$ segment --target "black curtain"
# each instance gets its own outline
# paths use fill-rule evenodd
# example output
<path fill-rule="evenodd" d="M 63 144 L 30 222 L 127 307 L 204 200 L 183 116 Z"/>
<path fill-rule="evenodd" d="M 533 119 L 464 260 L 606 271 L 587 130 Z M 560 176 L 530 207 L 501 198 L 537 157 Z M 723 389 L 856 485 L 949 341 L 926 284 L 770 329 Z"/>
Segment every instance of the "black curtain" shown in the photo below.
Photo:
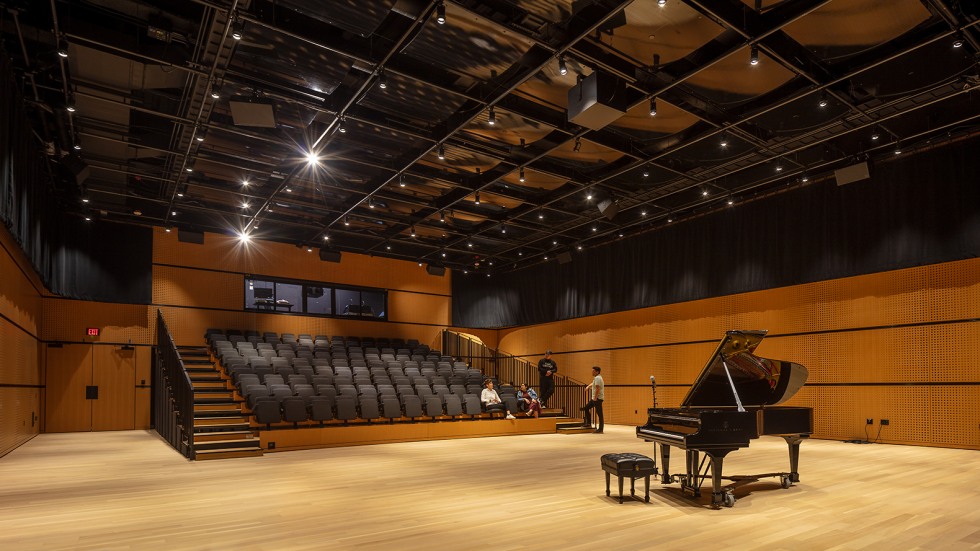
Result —
<path fill-rule="evenodd" d="M 452 294 L 453 325 L 465 327 L 484 328 L 519 326 L 786 286 L 976 257 L 980 251 L 980 167 L 975 151 L 980 150 L 980 139 L 976 138 L 872 166 L 872 179 L 838 187 L 833 176 L 813 185 L 750 202 L 573 255 L 573 262 L 563 265 L 553 261 L 494 277 L 454 274 Z"/>
<path fill-rule="evenodd" d="M 67 214 L 64 189 L 56 189 L 49 161 L 33 132 L 8 59 L 4 53 L 0 51 L 0 218 L 30 261 L 46 287 L 53 293 L 71 298 L 112 302 L 150 304 L 152 297 L 152 230 L 145 228 L 98 222 L 86 222 L 78 214 Z"/>

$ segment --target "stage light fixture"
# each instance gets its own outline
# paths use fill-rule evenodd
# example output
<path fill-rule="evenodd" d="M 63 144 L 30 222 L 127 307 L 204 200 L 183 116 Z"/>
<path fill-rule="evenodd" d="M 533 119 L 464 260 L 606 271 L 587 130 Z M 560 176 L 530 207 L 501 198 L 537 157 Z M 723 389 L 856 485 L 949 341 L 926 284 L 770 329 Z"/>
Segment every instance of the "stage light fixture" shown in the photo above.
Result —
<path fill-rule="evenodd" d="M 496 122 L 495 111 L 493 106 L 490 106 L 489 110 L 488 111 L 488 124 L 491 126 L 495 126 Z"/>
<path fill-rule="evenodd" d="M 652 116 L 656 116 L 657 114 L 657 102 L 656 97 L 652 97 L 650 100 L 649 107 L 649 115 Z"/>
<path fill-rule="evenodd" d="M 558 56 L 558 62 L 559 72 L 561 76 L 567 75 L 568 70 L 566 62 L 564 56 Z"/>
<path fill-rule="evenodd" d="M 436 20 L 438 24 L 443 25 L 446 23 L 446 9 L 444 3 L 440 1 L 436 8 Z"/>
<path fill-rule="evenodd" d="M 59 57 L 66 58 L 69 56 L 68 47 L 69 46 L 67 40 L 61 38 L 58 42 L 58 46 L 57 53 Z"/>
<path fill-rule="evenodd" d="M 441 160 L 445 160 L 445 151 L 444 144 L 439 144 L 438 148 L 438 152 L 437 154 L 439 159 Z"/>
<path fill-rule="evenodd" d="M 239 41 L 243 38 L 243 25 L 241 21 L 236 18 L 233 22 L 231 28 L 231 36 L 234 40 Z"/>
<path fill-rule="evenodd" d="M 480 195 L 478 190 L 475 194 L 475 199 L 474 203 L 477 205 L 480 205 Z"/>
<path fill-rule="evenodd" d="M 403 173 L 399 175 L 399 187 L 405 188 L 407 184 L 405 180 L 404 173 Z"/>
<path fill-rule="evenodd" d="M 829 104 L 829 100 L 826 91 L 824 91 L 821 95 L 820 99 L 818 103 L 819 107 L 823 108 L 828 106 Z"/>
<path fill-rule="evenodd" d="M 758 46 L 753 45 L 750 50 L 750 65 L 754 66 L 759 64 L 759 53 Z"/>
<path fill-rule="evenodd" d="M 523 183 L 526 179 L 525 178 L 525 172 L 524 167 L 521 167 L 519 173 L 519 181 Z"/>
<path fill-rule="evenodd" d="M 387 79 L 383 67 L 379 72 L 379 88 L 383 89 L 387 89 Z"/>

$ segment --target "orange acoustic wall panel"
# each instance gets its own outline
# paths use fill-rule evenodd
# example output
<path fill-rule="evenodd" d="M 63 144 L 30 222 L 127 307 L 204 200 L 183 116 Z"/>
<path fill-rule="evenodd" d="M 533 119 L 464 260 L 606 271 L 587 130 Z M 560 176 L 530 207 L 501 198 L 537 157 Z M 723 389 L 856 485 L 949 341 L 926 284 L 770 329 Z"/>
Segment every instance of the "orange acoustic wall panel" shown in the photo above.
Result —
<path fill-rule="evenodd" d="M 788 403 L 815 408 L 815 437 L 841 439 L 865 438 L 885 442 L 975 448 L 980 450 L 980 372 L 976 360 L 980 337 L 980 260 L 973 259 L 722 297 L 499 331 L 500 350 L 537 360 L 543 349 L 552 348 L 563 373 L 581 381 L 590 381 L 589 367 L 600 364 L 607 385 L 607 422 L 631 424 L 645 421 L 645 409 L 650 406 L 649 377 L 654 375 L 660 387 L 657 400 L 662 407 L 676 407 L 727 329 L 767 329 L 770 333 L 756 352 L 763 357 L 799 362 L 809 369 L 809 383 Z"/>
<path fill-rule="evenodd" d="M 39 432 L 42 421 L 43 377 L 39 354 L 38 336 L 41 314 L 41 295 L 44 290 L 32 268 L 5 228 L 0 228 L 0 457 L 27 441 Z"/>

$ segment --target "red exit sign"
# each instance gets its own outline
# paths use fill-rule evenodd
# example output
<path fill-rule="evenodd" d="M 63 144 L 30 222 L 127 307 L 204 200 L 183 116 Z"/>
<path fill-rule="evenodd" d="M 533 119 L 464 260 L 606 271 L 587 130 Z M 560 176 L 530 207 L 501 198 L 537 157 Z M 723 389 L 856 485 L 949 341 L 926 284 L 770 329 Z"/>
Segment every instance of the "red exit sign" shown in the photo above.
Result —
<path fill-rule="evenodd" d="M 94 327 L 89 327 L 91 328 L 87 328 L 87 335 L 90 336 L 99 336 L 100 334 L 100 328 Z"/>

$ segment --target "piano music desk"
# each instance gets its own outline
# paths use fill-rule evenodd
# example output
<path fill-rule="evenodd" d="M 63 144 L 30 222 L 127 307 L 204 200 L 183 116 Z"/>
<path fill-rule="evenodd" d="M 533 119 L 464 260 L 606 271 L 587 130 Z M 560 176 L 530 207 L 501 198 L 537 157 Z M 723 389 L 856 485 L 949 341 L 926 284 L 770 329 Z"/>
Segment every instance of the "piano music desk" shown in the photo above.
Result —
<path fill-rule="evenodd" d="M 655 460 L 643 455 L 634 453 L 611 453 L 602 455 L 600 459 L 601 465 L 605 472 L 606 486 L 606 495 L 610 497 L 610 474 L 618 476 L 619 486 L 619 503 L 623 503 L 623 495 L 624 477 L 629 477 L 631 481 L 630 494 L 635 497 L 635 479 L 644 477 L 645 485 L 645 502 L 649 503 L 650 476 L 658 474 Z"/>

